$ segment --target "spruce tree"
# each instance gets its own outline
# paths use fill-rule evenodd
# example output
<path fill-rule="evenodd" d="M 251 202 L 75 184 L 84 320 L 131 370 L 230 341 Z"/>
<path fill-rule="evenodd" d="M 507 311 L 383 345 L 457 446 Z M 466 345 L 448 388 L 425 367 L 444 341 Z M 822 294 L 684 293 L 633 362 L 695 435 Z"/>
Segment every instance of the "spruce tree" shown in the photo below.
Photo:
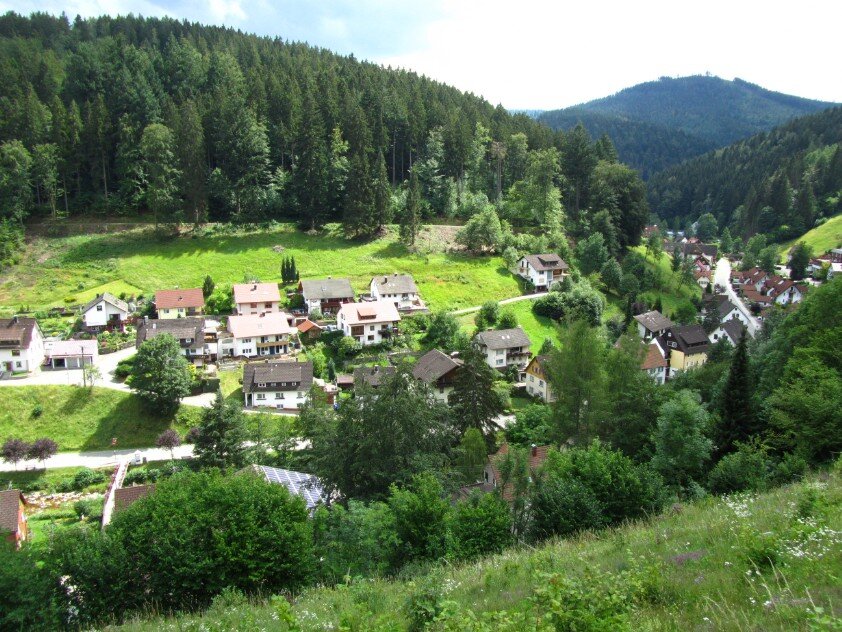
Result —
<path fill-rule="evenodd" d="M 498 375 L 486 362 L 484 357 L 472 346 L 463 356 L 463 365 L 455 381 L 453 390 L 448 399 L 454 419 L 462 432 L 470 428 L 477 428 L 487 437 L 491 437 L 497 427 L 494 420 L 503 410 L 505 404 L 503 396 L 493 387 Z"/>
<path fill-rule="evenodd" d="M 203 468 L 214 467 L 224 469 L 230 467 L 242 467 L 245 462 L 245 450 L 244 443 L 246 436 L 244 416 L 239 404 L 233 401 L 226 401 L 222 395 L 218 390 L 213 405 L 203 411 L 197 438 L 194 445 L 194 454 L 199 465 Z"/>
<path fill-rule="evenodd" d="M 281 279 L 283 284 L 287 284 L 289 281 L 289 262 L 288 257 L 284 256 L 282 260 L 281 267 Z"/>
<path fill-rule="evenodd" d="M 368 161 L 362 153 L 357 153 L 352 157 L 350 175 L 344 204 L 343 223 L 346 234 L 350 236 L 358 236 L 371 234 L 375 230 L 374 215 L 374 207 L 375 199 L 368 168 Z"/>
<path fill-rule="evenodd" d="M 298 282 L 300 277 L 294 257 L 295 256 L 290 256 L 290 278 L 291 282 Z"/>
<path fill-rule="evenodd" d="M 205 279 L 204 279 L 202 291 L 203 291 L 203 296 L 206 300 L 210 295 L 211 296 L 215 288 L 215 283 L 210 275 L 206 275 Z"/>
<path fill-rule="evenodd" d="M 420 224 L 420 210 L 421 200 L 420 189 L 417 176 L 413 169 L 410 176 L 408 192 L 405 209 L 401 216 L 400 225 L 400 239 L 407 245 L 411 247 L 415 245 L 415 243 Z"/>
<path fill-rule="evenodd" d="M 375 183 L 374 197 L 375 217 L 376 227 L 378 232 L 382 231 L 384 226 L 391 221 L 391 191 L 388 179 L 385 160 L 381 149 L 377 157 L 376 171 L 377 175 Z"/>
<path fill-rule="evenodd" d="M 720 254 L 728 254 L 732 251 L 733 245 L 733 240 L 729 228 L 725 227 L 721 233 L 720 242 Z"/>
<path fill-rule="evenodd" d="M 752 399 L 752 381 L 747 349 L 747 336 L 743 334 L 732 356 L 730 369 L 727 380 L 720 397 L 720 419 L 716 435 L 716 450 L 719 457 L 735 450 L 735 442 L 745 442 L 758 432 Z"/>

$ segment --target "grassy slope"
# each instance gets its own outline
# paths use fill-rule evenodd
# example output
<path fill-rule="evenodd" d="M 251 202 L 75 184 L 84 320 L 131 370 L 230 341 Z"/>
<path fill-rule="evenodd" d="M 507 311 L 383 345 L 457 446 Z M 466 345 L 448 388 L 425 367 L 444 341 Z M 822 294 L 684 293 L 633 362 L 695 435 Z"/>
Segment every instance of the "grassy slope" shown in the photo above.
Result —
<path fill-rule="evenodd" d="M 118 438 L 118 448 L 146 447 L 154 444 L 156 438 L 165 428 L 172 427 L 183 434 L 198 418 L 199 408 L 184 405 L 174 419 L 164 419 L 146 410 L 136 395 L 111 389 L 99 388 L 88 389 L 71 386 L 12 386 L 0 389 L 3 404 L 0 408 L 0 438 L 14 436 L 29 441 L 46 436 L 56 441 L 61 451 L 85 451 L 109 449 L 112 437 Z M 31 412 L 37 404 L 44 410 L 40 416 L 34 417 Z"/>
<path fill-rule="evenodd" d="M 364 580 L 337 587 L 308 589 L 294 600 L 293 611 L 299 627 L 288 626 L 271 605 L 218 606 L 204 615 L 129 623 L 123 630 L 226 630 L 245 625 L 250 629 L 281 630 L 408 630 L 405 606 L 409 595 L 418 593 L 418 586 L 432 586 L 450 610 L 475 614 L 526 611 L 535 589 L 547 586 L 546 573 L 581 579 L 584 607 L 604 596 L 604 584 L 589 580 L 586 574 L 599 571 L 615 576 L 632 568 L 631 574 L 619 579 L 623 591 L 633 596 L 626 613 L 629 630 L 761 630 L 834 629 L 829 621 L 835 609 L 837 627 L 842 613 L 839 571 L 842 565 L 842 482 L 838 473 L 825 483 L 811 482 L 792 485 L 763 495 L 710 499 L 670 510 L 652 520 L 548 544 L 536 549 L 511 551 L 470 564 L 444 567 L 415 582 Z M 824 499 L 809 519 L 798 518 L 797 507 L 812 492 Z M 779 557 L 775 566 L 753 563 L 762 549 Z M 533 630 L 532 625 L 504 627 L 490 626 L 470 630 Z M 547 612 L 539 608 L 527 621 L 532 624 Z M 824 615 L 817 615 L 815 606 L 824 608 Z M 461 626 L 435 629 L 469 629 Z"/>
<path fill-rule="evenodd" d="M 779 248 L 782 261 L 785 261 L 786 255 L 793 246 L 799 241 L 803 241 L 812 247 L 815 256 L 822 254 L 828 250 L 842 246 L 842 214 L 833 217 L 823 224 L 817 227 L 812 229 L 800 237 L 791 241 L 782 244 Z"/>
<path fill-rule="evenodd" d="M 263 280 L 278 280 L 282 256 L 293 255 L 302 278 L 350 276 L 356 290 L 366 290 L 372 276 L 404 271 L 413 275 L 424 298 L 432 309 L 453 309 L 475 305 L 489 299 L 500 299 L 520 294 L 518 283 L 499 257 L 479 257 L 443 252 L 451 237 L 449 227 L 427 228 L 422 234 L 419 244 L 420 253 L 411 253 L 391 235 L 369 242 L 347 241 L 335 226 L 314 236 L 297 231 L 291 226 L 283 226 L 274 231 L 161 239 L 145 228 L 112 235 L 77 236 L 64 238 L 37 238 L 28 248 L 21 263 L 0 277 L 0 306 L 14 308 L 22 304 L 37 308 L 60 304 L 66 298 L 81 301 L 104 289 L 150 293 L 162 288 L 200 286 L 206 274 L 210 274 L 218 285 L 242 281 L 245 274 L 255 275 Z M 283 253 L 274 252 L 274 246 L 283 246 Z"/>
<path fill-rule="evenodd" d="M 695 283 L 682 286 L 678 283 L 676 275 L 671 271 L 671 257 L 664 253 L 658 261 L 647 256 L 643 245 L 634 249 L 641 255 L 645 257 L 647 266 L 651 270 L 659 270 L 664 285 L 660 291 L 654 290 L 643 293 L 642 297 L 648 304 L 652 304 L 660 294 L 664 314 L 669 316 L 675 312 L 681 304 L 688 303 L 693 296 L 701 297 L 703 290 Z"/>

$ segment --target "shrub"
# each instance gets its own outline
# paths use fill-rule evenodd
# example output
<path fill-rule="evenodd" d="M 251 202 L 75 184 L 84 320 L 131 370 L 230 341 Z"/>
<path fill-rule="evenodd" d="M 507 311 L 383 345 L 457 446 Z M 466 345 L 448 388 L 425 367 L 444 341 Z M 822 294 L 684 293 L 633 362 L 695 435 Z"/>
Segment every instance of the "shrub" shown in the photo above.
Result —
<path fill-rule="evenodd" d="M 791 453 L 786 453 L 773 467 L 769 477 L 770 485 L 775 486 L 783 485 L 801 479 L 806 472 L 808 466 L 806 460 L 799 455 Z"/>
<path fill-rule="evenodd" d="M 486 494 L 480 493 L 473 495 L 466 500 L 457 504 L 451 516 L 450 525 L 450 551 L 453 558 L 470 559 L 484 554 L 499 553 L 512 542 L 512 520 L 508 504 L 496 494 Z"/>
<path fill-rule="evenodd" d="M 31 417 L 36 419 L 43 415 L 44 410 L 42 405 L 38 404 L 36 404 L 33 408 L 31 412 Z"/>
<path fill-rule="evenodd" d="M 104 499 L 100 498 L 96 499 L 91 498 L 79 500 L 74 503 L 74 510 L 77 516 L 80 520 L 84 517 L 90 521 L 99 521 L 102 519 Z"/>
<path fill-rule="evenodd" d="M 717 494 L 725 494 L 748 490 L 756 491 L 764 488 L 767 483 L 767 474 L 769 467 L 769 461 L 764 451 L 752 445 L 743 444 L 737 451 L 723 457 L 710 472 L 708 478 L 708 486 L 711 492 Z"/>
<path fill-rule="evenodd" d="M 135 360 L 136 355 L 133 355 L 120 361 L 117 365 L 114 371 L 115 377 L 123 379 L 127 378 L 131 375 Z"/>
<path fill-rule="evenodd" d="M 564 536 L 584 530 L 599 528 L 605 524 L 604 507 L 589 488 L 576 478 L 566 475 L 551 476 L 546 480 L 536 480 L 530 494 L 532 517 L 529 527 L 530 540 L 537 541 L 554 536 Z"/>
<path fill-rule="evenodd" d="M 87 468 L 83 468 L 76 473 L 72 481 L 73 489 L 80 491 L 92 485 L 104 482 L 106 478 L 104 473 Z"/>

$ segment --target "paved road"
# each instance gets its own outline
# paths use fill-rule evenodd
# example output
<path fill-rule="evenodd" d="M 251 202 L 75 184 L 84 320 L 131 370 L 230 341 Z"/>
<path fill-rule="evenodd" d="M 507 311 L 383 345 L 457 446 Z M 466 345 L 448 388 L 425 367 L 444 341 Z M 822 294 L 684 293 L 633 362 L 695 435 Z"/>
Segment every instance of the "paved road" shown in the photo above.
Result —
<path fill-rule="evenodd" d="M 500 306 L 526 300 L 533 300 L 545 296 L 549 292 L 543 292 L 526 295 L 523 295 L 506 299 L 499 301 Z M 452 311 L 451 314 L 457 316 L 478 311 L 482 308 L 479 305 Z"/>
<path fill-rule="evenodd" d="M 740 311 L 747 319 L 749 332 L 752 337 L 761 329 L 761 324 L 758 320 L 747 307 L 740 296 L 737 295 L 730 282 L 731 270 L 731 266 L 729 260 L 723 257 L 717 263 L 714 276 L 714 283 L 725 287 L 729 299 Z"/>
<path fill-rule="evenodd" d="M 31 460 L 20 462 L 16 468 L 10 463 L 0 462 L 0 472 L 31 469 L 50 469 L 68 467 L 82 467 L 97 468 L 116 465 L 118 460 L 131 459 L 138 451 L 141 458 L 145 458 L 149 461 L 163 461 L 170 460 L 171 456 L 169 450 L 157 448 L 144 448 L 138 450 L 130 449 L 84 452 L 62 452 L 48 459 L 45 464 Z M 180 446 L 174 450 L 174 456 L 178 459 L 193 456 L 193 446 L 188 444 Z"/>

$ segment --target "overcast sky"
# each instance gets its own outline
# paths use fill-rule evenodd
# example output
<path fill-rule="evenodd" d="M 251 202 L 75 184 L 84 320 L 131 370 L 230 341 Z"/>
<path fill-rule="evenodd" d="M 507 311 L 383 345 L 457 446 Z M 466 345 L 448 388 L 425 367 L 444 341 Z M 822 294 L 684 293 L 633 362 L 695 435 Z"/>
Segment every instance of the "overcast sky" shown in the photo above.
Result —
<path fill-rule="evenodd" d="M 69 17 L 135 13 L 150 16 L 166 15 L 200 22 L 231 26 L 249 32 L 301 41 L 385 64 L 409 68 L 509 108 L 554 109 L 605 96 L 632 85 L 659 77 L 709 73 L 729 79 L 739 77 L 770 89 L 810 98 L 842 102 L 839 42 L 842 6 L 838 0 L 802 0 L 796 3 L 776 0 L 710 0 L 701 3 L 678 0 L 587 0 L 571 1 L 499 0 L 205 0 L 0 0 L 0 11 L 67 13 Z"/>

